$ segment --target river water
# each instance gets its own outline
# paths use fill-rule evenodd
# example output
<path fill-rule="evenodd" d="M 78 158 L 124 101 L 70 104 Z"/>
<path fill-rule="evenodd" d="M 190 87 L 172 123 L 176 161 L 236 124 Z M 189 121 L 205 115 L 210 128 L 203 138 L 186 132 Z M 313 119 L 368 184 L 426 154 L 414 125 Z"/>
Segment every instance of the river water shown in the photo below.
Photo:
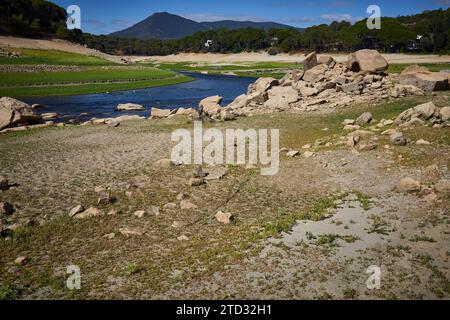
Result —
<path fill-rule="evenodd" d="M 55 112 L 60 115 L 59 120 L 77 119 L 84 120 L 94 117 L 98 118 L 115 117 L 127 114 L 131 115 L 136 114 L 144 116 L 149 116 L 151 107 L 155 107 L 165 109 L 171 109 L 181 107 L 189 108 L 190 107 L 197 108 L 200 100 L 208 96 L 219 95 L 224 98 L 222 106 L 226 105 L 232 101 L 239 95 L 246 93 L 248 85 L 256 80 L 254 78 L 219 75 L 206 75 L 194 73 L 183 73 L 196 79 L 191 82 L 167 86 L 125 91 L 114 92 L 107 94 L 98 94 L 52 97 L 24 97 L 19 99 L 30 104 L 38 103 L 46 107 L 37 111 L 39 113 Z M 146 112 L 119 112 L 115 110 L 119 103 L 136 103 L 142 105 L 146 108 Z M 82 113 L 86 113 L 89 115 L 80 117 Z"/>

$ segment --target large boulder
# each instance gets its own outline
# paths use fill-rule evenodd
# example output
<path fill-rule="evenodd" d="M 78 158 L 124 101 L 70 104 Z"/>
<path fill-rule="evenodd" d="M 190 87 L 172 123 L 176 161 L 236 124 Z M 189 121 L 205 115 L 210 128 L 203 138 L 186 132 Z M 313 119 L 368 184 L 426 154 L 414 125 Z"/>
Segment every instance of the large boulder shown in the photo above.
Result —
<path fill-rule="evenodd" d="M 306 56 L 303 62 L 304 70 L 305 71 L 306 71 L 314 67 L 318 64 L 318 61 L 316 52 L 312 52 Z"/>
<path fill-rule="evenodd" d="M 172 111 L 169 109 L 161 109 L 153 107 L 152 106 L 151 113 L 151 117 L 156 118 L 164 118 L 168 117 L 171 113 Z"/>
<path fill-rule="evenodd" d="M 374 50 L 370 50 L 364 49 L 365 50 L 360 50 L 349 55 L 347 63 L 347 67 L 354 72 L 361 72 L 359 71 L 374 73 L 382 73 L 387 71 L 389 66 L 387 61 L 378 51 Z"/>
<path fill-rule="evenodd" d="M 0 100 L 0 130 L 8 128 L 15 127 L 20 125 L 24 125 L 35 124 L 41 122 L 41 117 L 35 114 L 32 108 L 27 104 L 18 100 L 8 97 L 2 97 Z"/>
<path fill-rule="evenodd" d="M 269 99 L 265 102 L 264 107 L 271 109 L 284 109 L 289 106 L 290 103 L 294 103 L 299 101 L 300 97 L 298 91 L 291 87 L 275 87 L 268 91 Z"/>
<path fill-rule="evenodd" d="M 417 106 L 413 108 L 414 112 L 415 112 L 415 116 L 423 119 L 426 120 L 430 119 L 434 115 L 437 110 L 433 102 L 429 102 Z"/>
<path fill-rule="evenodd" d="M 309 82 L 314 82 L 318 80 L 321 76 L 324 76 L 327 70 L 327 66 L 323 64 L 321 64 L 309 69 L 304 73 L 303 80 Z"/>
<path fill-rule="evenodd" d="M 269 77 L 267 78 L 259 78 L 255 83 L 255 91 L 261 93 L 266 92 L 271 89 L 271 88 L 279 85 L 279 81 L 278 80 L 274 78 Z"/>
<path fill-rule="evenodd" d="M 332 56 L 326 55 L 321 55 L 318 60 L 319 65 L 320 64 L 324 64 L 329 66 L 333 64 L 335 61 Z"/>
<path fill-rule="evenodd" d="M 442 119 L 442 121 L 446 121 L 450 120 L 450 107 L 445 107 L 440 110 L 440 114 Z"/>
<path fill-rule="evenodd" d="M 116 109 L 118 110 L 116 111 L 145 111 L 145 107 L 141 105 L 132 103 L 126 103 L 124 104 L 119 104 Z"/>
<path fill-rule="evenodd" d="M 399 80 L 400 84 L 407 85 L 412 85 L 422 89 L 426 91 L 438 91 L 447 90 L 449 86 L 449 78 L 446 73 L 438 72 L 430 72 L 427 68 L 421 67 L 417 65 L 413 65 L 405 69 L 401 74 Z"/>
<path fill-rule="evenodd" d="M 223 98 L 217 95 L 215 96 L 208 97 L 200 101 L 199 106 L 199 110 L 209 116 L 212 116 L 217 114 L 220 113 L 221 109 L 220 103 L 222 102 Z"/>

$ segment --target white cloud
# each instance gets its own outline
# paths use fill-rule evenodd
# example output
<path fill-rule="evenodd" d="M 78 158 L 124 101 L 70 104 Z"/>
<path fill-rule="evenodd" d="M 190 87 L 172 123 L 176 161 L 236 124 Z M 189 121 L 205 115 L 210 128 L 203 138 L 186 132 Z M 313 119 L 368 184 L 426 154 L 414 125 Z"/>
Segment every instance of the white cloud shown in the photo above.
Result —
<path fill-rule="evenodd" d="M 112 19 L 111 21 L 111 25 L 120 27 L 125 28 L 127 28 L 135 24 L 136 23 L 131 21 L 120 19 Z"/>
<path fill-rule="evenodd" d="M 329 22 L 338 21 L 346 21 L 354 23 L 355 22 L 364 18 L 360 17 L 354 17 L 350 14 L 322 14 L 320 17 L 324 20 Z"/>
<path fill-rule="evenodd" d="M 197 13 L 195 14 L 186 14 L 182 15 L 183 17 L 199 22 L 209 22 L 225 20 L 243 21 L 264 22 L 270 21 L 271 20 L 263 17 L 254 16 L 240 15 L 221 15 L 205 13 Z"/>

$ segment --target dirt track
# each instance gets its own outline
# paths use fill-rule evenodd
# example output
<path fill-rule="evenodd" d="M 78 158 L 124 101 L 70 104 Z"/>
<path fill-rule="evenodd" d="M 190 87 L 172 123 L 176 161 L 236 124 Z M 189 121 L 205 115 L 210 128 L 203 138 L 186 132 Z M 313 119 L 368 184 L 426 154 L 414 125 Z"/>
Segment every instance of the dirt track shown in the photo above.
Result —
<path fill-rule="evenodd" d="M 195 62 L 218 63 L 234 63 L 238 62 L 242 63 L 249 62 L 301 62 L 306 56 L 302 54 L 280 54 L 275 56 L 271 56 L 266 53 L 251 53 L 229 54 L 205 54 L 183 53 L 182 54 L 163 56 L 155 56 L 150 59 L 161 62 Z M 450 63 L 450 56 L 426 55 L 387 54 L 382 54 L 391 64 L 414 63 Z M 348 55 L 342 54 L 330 54 L 339 62 L 346 61 Z"/>
<path fill-rule="evenodd" d="M 50 50 L 56 50 L 66 52 L 82 54 L 83 55 L 99 57 L 110 61 L 118 63 L 122 63 L 122 58 L 133 62 L 142 60 L 147 57 L 132 56 L 134 57 L 122 56 L 115 56 L 103 53 L 97 50 L 92 49 L 84 47 L 84 46 L 61 40 L 51 40 L 33 39 L 13 37 L 4 36 L 0 36 L 0 47 L 21 48 L 33 49 Z"/>

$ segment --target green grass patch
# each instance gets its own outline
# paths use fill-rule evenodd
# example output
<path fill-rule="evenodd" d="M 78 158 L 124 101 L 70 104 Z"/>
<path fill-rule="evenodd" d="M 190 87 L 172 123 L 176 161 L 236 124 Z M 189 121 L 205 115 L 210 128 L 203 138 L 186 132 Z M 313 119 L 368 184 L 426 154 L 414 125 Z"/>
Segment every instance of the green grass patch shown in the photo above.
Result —
<path fill-rule="evenodd" d="M 9 49 L 11 51 L 19 53 L 21 57 L 15 58 L 11 58 L 3 56 L 0 56 L 0 64 L 30 64 L 28 65 L 37 64 L 60 65 L 96 66 L 109 65 L 116 65 L 116 63 L 97 57 L 53 50 L 26 49 L 22 48 Z"/>
<path fill-rule="evenodd" d="M 188 62 L 155 64 L 154 62 L 148 62 L 143 65 L 152 65 L 165 70 L 185 71 L 192 72 L 207 72 L 210 74 L 223 74 L 228 72 L 233 73 L 239 76 L 252 77 L 256 78 L 261 77 L 273 77 L 279 79 L 283 77 L 286 74 L 287 70 L 294 69 L 303 67 L 300 63 L 282 62 L 235 63 L 225 64 L 203 64 Z"/>
<path fill-rule="evenodd" d="M 415 235 L 414 237 L 410 238 L 410 241 L 413 242 L 430 242 L 432 243 L 436 241 L 432 238 L 425 235 Z"/>
<path fill-rule="evenodd" d="M 115 67 L 113 68 L 100 68 L 88 69 L 77 72 L 48 72 L 26 73 L 0 73 L 0 85 L 5 86 L 36 85 L 58 84 L 71 83 L 110 81 L 110 82 L 119 81 L 157 80 L 178 76 L 176 73 L 166 70 L 160 70 L 155 68 L 135 69 L 124 67 Z"/>
<path fill-rule="evenodd" d="M 70 85 L 48 86 L 20 87 L 8 88 L 6 87 L 0 88 L 0 95 L 5 96 L 17 97 L 34 96 L 58 96 L 71 95 L 92 94 L 126 90 L 141 89 L 152 87 L 171 85 L 192 81 L 192 78 L 180 74 L 179 76 L 163 79 L 114 83 L 100 83 L 88 84 Z"/>
<path fill-rule="evenodd" d="M 436 72 L 444 70 L 450 70 L 450 63 L 424 63 L 422 64 L 417 64 L 424 67 L 425 67 L 431 71 Z M 389 67 L 388 72 L 393 73 L 400 73 L 408 67 L 415 64 L 391 64 Z"/>

